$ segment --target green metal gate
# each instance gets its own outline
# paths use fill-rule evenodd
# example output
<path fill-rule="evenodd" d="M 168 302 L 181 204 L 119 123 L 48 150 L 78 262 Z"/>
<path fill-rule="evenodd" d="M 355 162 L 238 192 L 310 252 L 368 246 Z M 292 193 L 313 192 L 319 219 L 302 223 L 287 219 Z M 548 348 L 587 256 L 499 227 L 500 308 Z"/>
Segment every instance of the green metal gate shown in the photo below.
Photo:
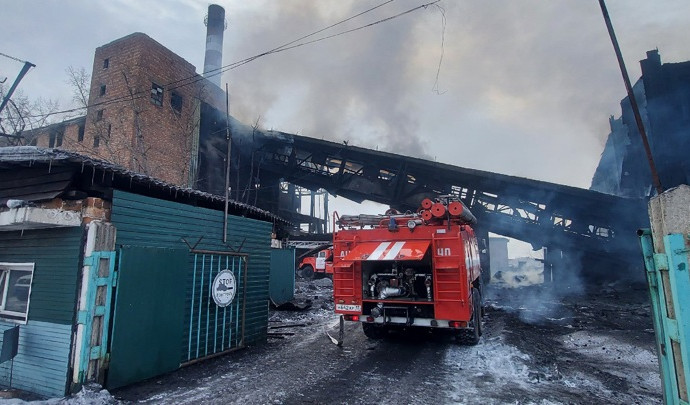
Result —
<path fill-rule="evenodd" d="M 189 254 L 187 250 L 128 246 L 122 246 L 119 252 L 119 266 L 112 331 L 112 339 L 109 370 L 106 382 L 107 388 L 115 388 L 178 369 L 180 365 L 179 348 L 184 336 L 185 288 Z"/>
<path fill-rule="evenodd" d="M 194 255 L 191 285 L 191 300 L 186 317 L 187 333 L 186 345 L 182 348 L 182 362 L 188 364 L 206 358 L 221 354 L 244 346 L 245 310 L 247 270 L 247 254 L 210 251 L 192 251 Z M 214 300 L 214 288 L 219 285 L 213 282 L 221 272 L 230 273 L 235 280 L 234 291 L 234 298 L 225 307 Z"/>

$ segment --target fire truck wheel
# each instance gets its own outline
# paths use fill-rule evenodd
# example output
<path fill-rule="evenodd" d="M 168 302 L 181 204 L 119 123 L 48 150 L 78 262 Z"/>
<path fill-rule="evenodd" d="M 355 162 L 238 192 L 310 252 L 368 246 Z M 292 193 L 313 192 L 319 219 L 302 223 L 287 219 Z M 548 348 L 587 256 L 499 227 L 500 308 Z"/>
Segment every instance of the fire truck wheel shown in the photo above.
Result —
<path fill-rule="evenodd" d="M 481 321 L 481 300 L 478 289 L 474 288 L 472 290 L 473 313 L 470 321 L 471 329 L 461 330 L 456 337 L 457 341 L 461 344 L 466 345 L 477 345 L 482 334 Z"/>
<path fill-rule="evenodd" d="M 387 330 L 384 326 L 366 323 L 362 323 L 363 333 L 370 339 L 378 340 L 382 339 L 386 336 Z"/>
<path fill-rule="evenodd" d="M 302 273 L 302 277 L 309 280 L 313 279 L 314 275 L 314 270 L 312 266 L 310 265 L 306 265 L 301 269 Z"/>

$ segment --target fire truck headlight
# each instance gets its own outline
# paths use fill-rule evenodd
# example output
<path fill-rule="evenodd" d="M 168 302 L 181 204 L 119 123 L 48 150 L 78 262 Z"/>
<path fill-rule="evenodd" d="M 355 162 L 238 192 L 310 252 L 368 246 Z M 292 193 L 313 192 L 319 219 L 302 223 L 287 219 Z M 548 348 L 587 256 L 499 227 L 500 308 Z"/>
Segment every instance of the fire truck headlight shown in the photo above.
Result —
<path fill-rule="evenodd" d="M 407 223 L 407 227 L 411 230 L 413 230 L 416 226 L 417 225 L 415 221 L 413 220 L 409 220 Z"/>

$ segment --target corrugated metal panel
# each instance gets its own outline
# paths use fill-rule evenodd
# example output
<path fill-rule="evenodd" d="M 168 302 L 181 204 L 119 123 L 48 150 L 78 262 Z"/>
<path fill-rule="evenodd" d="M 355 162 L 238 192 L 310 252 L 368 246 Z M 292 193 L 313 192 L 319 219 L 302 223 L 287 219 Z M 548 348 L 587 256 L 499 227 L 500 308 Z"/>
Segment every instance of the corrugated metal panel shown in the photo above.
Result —
<path fill-rule="evenodd" d="M 295 249 L 271 249 L 271 256 L 270 284 L 269 289 L 272 302 L 279 305 L 292 300 L 294 298 L 295 280 Z"/>
<path fill-rule="evenodd" d="M 81 227 L 68 228 L 20 231 L 6 232 L 0 232 L 0 261 L 13 262 L 34 262 L 35 266 L 31 292 L 29 312 L 29 320 L 41 321 L 71 325 L 74 317 L 77 281 L 79 272 L 79 263 L 81 252 L 81 244 L 83 231 Z"/>
<path fill-rule="evenodd" d="M 225 201 L 223 197 L 198 190 L 189 188 L 182 188 L 142 174 L 130 171 L 122 167 L 103 160 L 60 149 L 49 149 L 30 146 L 0 147 L 0 166 L 9 170 L 10 175 L 23 167 L 34 166 L 39 173 L 42 169 L 46 174 L 60 170 L 71 170 L 82 180 L 89 180 L 107 186 L 121 189 L 136 190 L 142 194 L 155 196 L 173 201 L 179 198 L 197 205 L 218 209 L 222 209 Z M 229 211 L 265 220 L 288 224 L 288 222 L 268 211 L 231 199 L 229 203 Z"/>
<path fill-rule="evenodd" d="M 120 249 L 120 261 L 112 337 L 111 358 L 107 379 L 107 389 L 116 388 L 177 369 L 180 364 L 178 356 L 183 335 L 182 326 L 184 315 L 184 294 L 188 253 L 186 249 L 145 248 L 125 246 Z"/>
<path fill-rule="evenodd" d="M 71 228 L 0 232 L 0 261 L 13 262 L 35 262 L 27 325 L 20 325 L 19 353 L 15 359 L 12 380 L 13 387 L 52 397 L 63 396 L 66 391 L 72 324 L 74 317 L 77 284 L 83 229 L 79 227 Z M 5 386 L 9 384 L 10 362 L 0 365 L 0 383 Z M 0 320 L 0 330 L 5 330 L 16 324 Z"/>
<path fill-rule="evenodd" d="M 12 373 L 12 388 L 17 388 L 49 397 L 60 397 L 66 394 L 67 377 L 71 337 L 71 326 L 30 320 L 26 325 L 20 325 L 18 354 L 15 358 Z M 6 362 L 0 365 L 0 383 L 6 387 L 9 383 L 11 362 Z M 16 324 L 0 321 L 0 332 L 15 326 Z M 2 333 L 0 333 L 0 343 L 2 340 Z"/>
<path fill-rule="evenodd" d="M 186 248 L 183 238 L 198 249 L 222 251 L 232 251 L 222 243 L 223 221 L 223 213 L 219 211 L 151 198 L 115 190 L 113 200 L 112 221 L 118 229 L 117 243 L 125 245 L 178 248 Z M 228 245 L 235 249 L 241 248 L 241 252 L 249 254 L 248 269 L 245 343 L 249 344 L 265 341 L 268 315 L 268 285 L 270 265 L 270 236 L 272 229 L 271 223 L 240 217 L 228 216 Z M 193 286 L 193 257 L 190 256 L 186 289 L 185 316 L 185 324 L 189 324 Z M 190 340 L 186 337 L 181 350 L 181 358 L 186 359 Z"/>
<path fill-rule="evenodd" d="M 18 199 L 32 201 L 44 200 L 51 199 L 61 194 L 71 183 L 77 169 L 73 167 L 56 167 L 49 170 L 43 167 L 32 167 L 28 168 L 17 168 L 14 170 L 0 171 L 0 204 L 4 204 L 9 199 Z"/>

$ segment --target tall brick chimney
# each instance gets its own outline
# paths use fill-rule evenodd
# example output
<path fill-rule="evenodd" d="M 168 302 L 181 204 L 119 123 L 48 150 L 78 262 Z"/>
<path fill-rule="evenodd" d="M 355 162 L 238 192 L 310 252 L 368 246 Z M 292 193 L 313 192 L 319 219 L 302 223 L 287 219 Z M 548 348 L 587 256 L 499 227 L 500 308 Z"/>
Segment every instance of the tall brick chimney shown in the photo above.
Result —
<path fill-rule="evenodd" d="M 203 75 L 209 79 L 213 83 L 220 87 L 221 83 L 221 75 L 219 70 L 222 66 L 222 57 L 223 33 L 226 28 L 225 11 L 223 7 L 215 4 L 211 4 L 208 9 L 208 13 L 204 22 L 207 27 L 206 48 Z"/>

